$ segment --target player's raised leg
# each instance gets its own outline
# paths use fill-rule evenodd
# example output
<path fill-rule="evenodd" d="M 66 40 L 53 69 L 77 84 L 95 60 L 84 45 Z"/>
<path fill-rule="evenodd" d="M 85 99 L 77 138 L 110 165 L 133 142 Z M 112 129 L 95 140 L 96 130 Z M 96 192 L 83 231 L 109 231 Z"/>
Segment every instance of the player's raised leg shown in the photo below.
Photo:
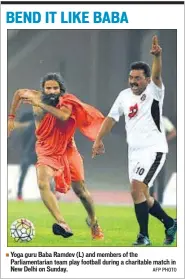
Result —
<path fill-rule="evenodd" d="M 81 201 L 88 214 L 88 216 L 92 225 L 96 223 L 97 219 L 95 214 L 95 210 L 93 200 L 90 194 L 84 181 L 80 180 L 82 181 L 73 181 L 72 183 L 72 187 L 75 193 Z"/>
<path fill-rule="evenodd" d="M 91 228 L 92 239 L 103 239 L 104 237 L 103 231 L 102 230 L 97 221 L 97 219 L 95 213 L 94 205 L 93 200 L 90 194 L 84 181 L 74 181 L 73 180 L 72 185 L 74 191 L 81 201 L 88 214 L 89 220 L 88 218 L 89 222 L 87 222 L 88 226 L 92 227 Z"/>
<path fill-rule="evenodd" d="M 68 155 L 68 160 L 69 162 L 72 181 L 72 187 L 75 193 L 82 203 L 88 215 L 88 225 L 91 229 L 92 238 L 95 239 L 103 239 L 104 237 L 102 230 L 98 224 L 95 212 L 94 203 L 90 193 L 89 192 L 87 188 L 86 184 L 84 180 L 84 169 L 83 160 L 73 141 L 73 145 L 69 148 L 67 153 Z"/>
<path fill-rule="evenodd" d="M 73 234 L 71 230 L 67 224 L 66 223 L 60 211 L 58 203 L 56 197 L 51 190 L 50 183 L 50 182 L 53 177 L 54 173 L 53 169 L 48 166 L 44 165 L 41 165 L 37 167 L 37 174 L 38 184 L 41 196 L 42 199 L 45 205 L 57 222 L 57 223 L 53 225 L 53 233 L 57 235 L 61 235 L 66 238 L 72 236 Z"/>
<path fill-rule="evenodd" d="M 149 189 L 146 189 L 145 194 L 149 208 L 149 213 L 153 216 L 159 220 L 164 224 L 165 230 L 165 238 L 164 243 L 165 245 L 169 245 L 173 243 L 175 239 L 177 228 L 177 220 L 171 217 L 164 211 L 159 202 L 152 197 L 151 197 L 149 193 Z"/>

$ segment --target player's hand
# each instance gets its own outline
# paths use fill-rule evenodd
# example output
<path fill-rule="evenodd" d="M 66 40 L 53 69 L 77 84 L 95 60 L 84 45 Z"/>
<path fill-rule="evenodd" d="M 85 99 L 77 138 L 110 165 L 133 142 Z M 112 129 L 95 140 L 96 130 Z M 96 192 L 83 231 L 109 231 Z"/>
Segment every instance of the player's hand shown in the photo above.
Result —
<path fill-rule="evenodd" d="M 14 119 L 8 119 L 8 137 L 10 137 L 10 135 L 15 128 L 15 123 Z"/>
<path fill-rule="evenodd" d="M 20 91 L 19 95 L 23 102 L 24 103 L 30 104 L 34 106 L 38 106 L 40 102 L 40 99 L 38 93 L 37 95 L 37 91 L 33 90 L 25 90 L 21 92 Z"/>
<path fill-rule="evenodd" d="M 156 35 L 154 37 L 153 35 L 152 42 L 152 47 L 150 51 L 151 54 L 155 56 L 160 56 L 161 52 L 162 54 L 162 49 L 159 45 L 158 43 L 158 39 Z"/>
<path fill-rule="evenodd" d="M 105 153 L 105 150 L 103 142 L 100 140 L 95 140 L 95 141 L 92 148 L 92 158 L 95 158 L 96 155 L 99 155 Z"/>

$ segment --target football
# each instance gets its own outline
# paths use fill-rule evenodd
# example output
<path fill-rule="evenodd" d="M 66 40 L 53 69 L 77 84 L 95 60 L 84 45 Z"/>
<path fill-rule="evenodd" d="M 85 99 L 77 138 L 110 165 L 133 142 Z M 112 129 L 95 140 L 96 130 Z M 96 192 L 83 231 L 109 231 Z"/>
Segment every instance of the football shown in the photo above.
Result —
<path fill-rule="evenodd" d="M 13 237 L 15 241 L 20 242 L 28 242 L 32 240 L 34 238 L 35 234 L 35 230 L 34 226 L 31 221 L 28 220 L 24 218 L 20 218 L 20 219 L 15 220 L 11 225 L 10 229 L 11 237 Z"/>

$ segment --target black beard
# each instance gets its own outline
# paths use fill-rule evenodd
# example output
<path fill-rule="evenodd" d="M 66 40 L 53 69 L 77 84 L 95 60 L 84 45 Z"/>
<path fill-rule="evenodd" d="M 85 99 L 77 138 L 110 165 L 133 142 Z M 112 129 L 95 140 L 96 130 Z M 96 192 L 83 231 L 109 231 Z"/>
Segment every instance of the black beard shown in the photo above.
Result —
<path fill-rule="evenodd" d="M 57 103 L 58 104 L 60 96 L 62 96 L 62 93 L 54 94 L 47 94 L 43 92 L 42 93 L 42 101 L 43 103 L 51 106 L 56 107 Z"/>

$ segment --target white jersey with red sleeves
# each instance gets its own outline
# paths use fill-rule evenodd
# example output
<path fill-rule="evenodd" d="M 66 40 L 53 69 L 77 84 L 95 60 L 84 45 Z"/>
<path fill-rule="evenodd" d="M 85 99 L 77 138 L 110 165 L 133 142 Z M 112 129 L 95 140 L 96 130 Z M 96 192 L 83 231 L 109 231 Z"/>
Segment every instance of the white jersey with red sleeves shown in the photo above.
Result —
<path fill-rule="evenodd" d="M 159 152 L 168 153 L 168 147 L 165 134 L 162 118 L 162 111 L 164 95 L 164 84 L 160 89 L 152 80 L 146 88 L 144 92 L 140 95 L 135 95 L 130 88 L 121 91 L 114 103 L 108 115 L 116 121 L 119 121 L 120 116 L 125 115 L 125 124 L 127 135 L 127 142 L 130 149 L 151 148 L 155 152 Z"/>

